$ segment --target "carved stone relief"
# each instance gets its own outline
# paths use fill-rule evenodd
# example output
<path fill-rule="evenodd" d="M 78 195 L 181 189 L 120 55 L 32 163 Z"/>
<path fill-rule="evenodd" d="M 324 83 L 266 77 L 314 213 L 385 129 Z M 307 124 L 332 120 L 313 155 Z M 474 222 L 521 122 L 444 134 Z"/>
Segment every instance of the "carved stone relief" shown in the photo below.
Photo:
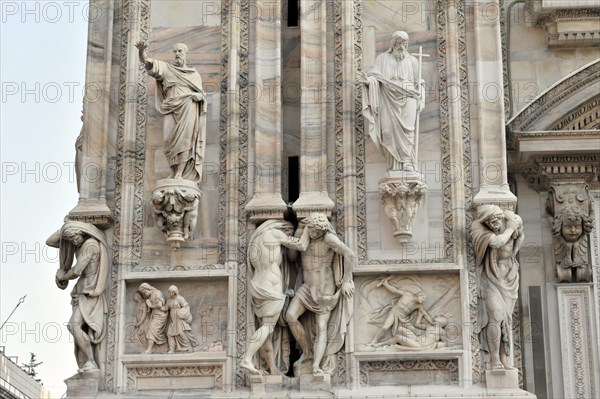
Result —
<path fill-rule="evenodd" d="M 129 289 L 133 302 L 128 313 L 130 322 L 126 326 L 126 353 L 150 353 L 175 354 L 189 352 L 223 352 L 226 338 L 227 300 L 227 287 L 223 279 L 209 283 L 200 281 L 194 282 L 179 282 L 175 285 L 163 283 L 143 283 Z"/>
<path fill-rule="evenodd" d="M 387 385 L 391 384 L 398 385 L 422 385 L 434 383 L 435 384 L 457 384 L 459 379 L 459 372 L 458 361 L 455 359 L 440 359 L 436 360 L 411 360 L 367 361 L 360 361 L 360 385 Z"/>
<path fill-rule="evenodd" d="M 456 277 L 409 277 L 389 275 L 384 277 L 361 278 L 357 280 L 356 325 L 356 352 L 379 352 L 410 351 L 458 348 L 462 346 L 460 319 L 460 304 L 459 285 Z"/>

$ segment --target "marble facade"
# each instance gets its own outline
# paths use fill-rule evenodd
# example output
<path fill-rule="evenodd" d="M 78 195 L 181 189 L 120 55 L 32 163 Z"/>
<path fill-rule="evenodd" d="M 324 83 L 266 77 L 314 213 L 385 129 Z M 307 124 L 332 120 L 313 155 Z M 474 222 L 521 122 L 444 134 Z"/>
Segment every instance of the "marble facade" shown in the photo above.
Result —
<path fill-rule="evenodd" d="M 599 117 L 600 55 L 595 31 L 589 40 L 577 36 L 592 29 L 599 19 L 598 8 L 538 0 L 511 3 L 498 0 L 309 0 L 295 1 L 233 0 L 125 0 L 119 2 L 92 0 L 104 13 L 90 22 L 86 80 L 118 87 L 118 94 L 84 105 L 80 164 L 99 166 L 101 179 L 80 181 L 80 200 L 68 218 L 94 224 L 106 233 L 110 263 L 107 292 L 106 335 L 99 345 L 98 397 L 105 398 L 123 394 L 178 395 L 179 389 L 209 397 L 259 397 L 274 396 L 355 397 L 404 393 L 424 396 L 573 397 L 599 396 L 600 280 L 600 208 L 600 121 Z M 285 376 L 250 376 L 240 362 L 256 328 L 249 285 L 253 276 L 248 247 L 253 231 L 267 220 L 286 220 L 297 228 L 314 211 L 327 215 L 336 235 L 356 257 L 352 270 L 354 293 L 343 344 L 335 356 L 335 371 L 324 376 L 295 374 L 291 366 Z M 410 35 L 409 51 L 414 54 L 422 46 L 426 104 L 420 118 L 417 161 L 424 189 L 419 192 L 419 206 L 411 216 L 412 233 L 399 241 L 380 198 L 379 181 L 387 174 L 388 163 L 369 137 L 362 112 L 362 92 L 357 72 L 370 69 L 397 29 Z M 174 250 L 154 216 L 153 191 L 170 172 L 164 154 L 163 116 L 155 109 L 156 85 L 138 59 L 137 42 L 146 42 L 154 59 L 169 60 L 174 43 L 185 42 L 189 49 L 187 62 L 201 74 L 206 98 L 206 147 L 195 228 Z M 521 216 L 525 239 L 519 254 L 518 299 L 509 324 L 514 370 L 491 370 L 478 333 L 481 271 L 470 230 L 478 210 L 491 204 Z M 546 209 L 551 190 L 566 185 L 584 191 L 586 217 L 596 220 L 586 236 L 588 279 L 563 284 L 557 279 L 552 220 L 558 213 Z M 143 303 L 135 294 L 144 281 L 166 294 L 173 284 L 189 304 L 191 333 L 199 343 L 191 352 L 170 352 L 165 342 L 146 354 L 137 324 Z M 301 356 L 290 337 L 290 363 Z M 401 320 L 393 326 L 384 321 L 390 314 Z M 576 312 L 579 323 L 577 329 L 567 322 Z M 587 355 L 581 358 L 572 343 Z M 378 345 L 396 337 L 398 342 Z"/>

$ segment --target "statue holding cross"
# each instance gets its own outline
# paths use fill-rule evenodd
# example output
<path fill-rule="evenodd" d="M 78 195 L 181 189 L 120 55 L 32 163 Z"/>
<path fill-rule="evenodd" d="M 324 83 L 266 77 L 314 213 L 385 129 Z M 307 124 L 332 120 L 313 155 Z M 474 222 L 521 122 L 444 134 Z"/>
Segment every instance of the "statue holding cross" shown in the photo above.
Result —
<path fill-rule="evenodd" d="M 420 48 L 419 53 L 413 55 L 408 52 L 408 34 L 403 31 L 397 31 L 392 36 L 390 48 L 376 58 L 374 68 L 367 74 L 362 70 L 358 72 L 358 79 L 363 85 L 363 114 L 369 123 L 369 133 L 376 146 L 381 150 L 388 161 L 391 170 L 399 170 L 412 171 L 416 170 L 419 116 L 425 105 L 425 95 L 424 82 L 422 78 L 422 58 L 427 57 Z"/>

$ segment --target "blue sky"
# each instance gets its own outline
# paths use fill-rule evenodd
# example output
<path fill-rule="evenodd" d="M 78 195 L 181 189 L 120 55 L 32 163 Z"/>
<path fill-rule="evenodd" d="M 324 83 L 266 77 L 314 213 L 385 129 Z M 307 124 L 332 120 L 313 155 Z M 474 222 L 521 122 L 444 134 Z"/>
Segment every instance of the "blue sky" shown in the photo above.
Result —
<path fill-rule="evenodd" d="M 62 292 L 54 284 L 54 275 L 58 265 L 57 250 L 45 247 L 45 239 L 60 226 L 65 215 L 76 205 L 78 197 L 74 177 L 74 143 L 81 127 L 82 92 L 84 87 L 87 32 L 87 2 L 73 1 L 10 1 L 0 0 L 2 21 L 0 35 L 0 79 L 2 84 L 0 109 L 1 155 L 0 234 L 2 264 L 0 270 L 0 320 L 4 322 L 22 295 L 28 295 L 0 333 L 0 345 L 5 347 L 5 355 L 18 356 L 19 364 L 29 360 L 29 352 L 34 352 L 43 364 L 38 367 L 39 376 L 47 388 L 60 396 L 66 388 L 62 381 L 76 372 L 72 340 L 64 324 L 68 321 L 71 311 L 69 293 L 73 284 Z"/>

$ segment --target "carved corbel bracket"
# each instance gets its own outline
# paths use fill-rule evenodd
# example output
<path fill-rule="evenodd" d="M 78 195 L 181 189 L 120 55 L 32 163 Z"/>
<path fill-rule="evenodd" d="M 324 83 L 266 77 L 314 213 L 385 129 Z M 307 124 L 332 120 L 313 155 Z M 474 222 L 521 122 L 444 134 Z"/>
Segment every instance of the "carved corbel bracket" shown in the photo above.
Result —
<path fill-rule="evenodd" d="M 424 198 L 427 188 L 422 176 L 416 175 L 392 176 L 387 176 L 379 181 L 379 190 L 380 200 L 385 212 L 394 228 L 393 236 L 397 239 L 399 243 L 405 243 L 411 241 L 415 215 Z"/>
<path fill-rule="evenodd" d="M 151 199 L 153 216 L 157 227 L 161 229 L 165 235 L 167 242 L 171 243 L 172 249 L 177 250 L 182 242 L 188 239 L 193 239 L 193 234 L 197 222 L 199 202 L 201 196 L 201 192 L 195 182 L 189 180 L 179 179 L 164 179 L 158 181 L 158 186 L 153 190 Z"/>
<path fill-rule="evenodd" d="M 553 245 L 557 275 L 559 283 L 588 282 L 592 280 L 592 271 L 589 256 L 589 237 L 593 227 L 593 218 L 590 214 L 591 205 L 588 192 L 588 184 L 582 179 L 581 181 L 551 182 L 547 204 L 547 210 L 553 217 Z"/>

